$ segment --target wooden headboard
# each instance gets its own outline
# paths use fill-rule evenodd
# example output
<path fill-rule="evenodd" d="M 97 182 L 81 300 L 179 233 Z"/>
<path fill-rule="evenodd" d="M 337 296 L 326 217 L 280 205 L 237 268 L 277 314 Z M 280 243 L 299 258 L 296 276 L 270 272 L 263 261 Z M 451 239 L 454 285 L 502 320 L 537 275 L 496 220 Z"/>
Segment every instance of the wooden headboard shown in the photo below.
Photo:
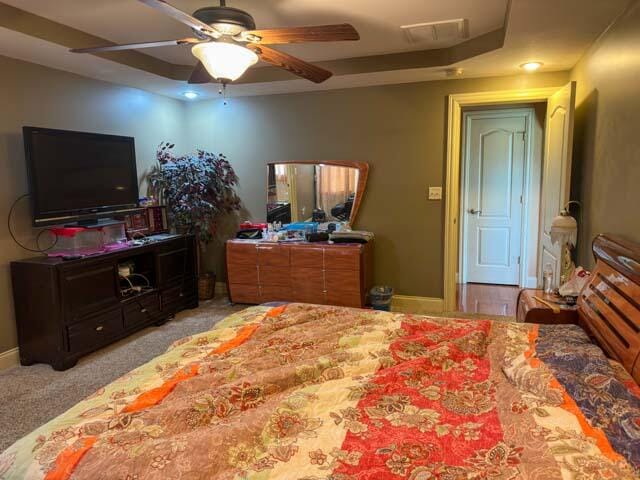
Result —
<path fill-rule="evenodd" d="M 636 381 L 640 383 L 640 245 L 611 235 L 598 235 L 593 242 L 593 252 L 596 259 L 596 267 L 592 274 L 589 282 L 582 291 L 578 299 L 578 309 L 581 325 L 591 334 L 610 357 L 620 362 Z"/>

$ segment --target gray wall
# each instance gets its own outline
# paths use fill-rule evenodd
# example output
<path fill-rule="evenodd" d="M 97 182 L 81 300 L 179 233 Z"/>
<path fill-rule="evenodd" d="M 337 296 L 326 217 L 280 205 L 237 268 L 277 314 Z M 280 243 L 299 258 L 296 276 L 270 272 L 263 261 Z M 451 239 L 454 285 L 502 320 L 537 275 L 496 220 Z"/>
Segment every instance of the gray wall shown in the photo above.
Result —
<path fill-rule="evenodd" d="M 256 220 L 265 220 L 264 205 L 266 197 L 266 163 L 288 160 L 356 160 L 369 162 L 371 168 L 367 190 L 355 227 L 375 232 L 375 282 L 394 286 L 398 294 L 441 298 L 443 286 L 443 236 L 444 202 L 426 200 L 428 186 L 443 186 L 444 178 L 447 94 L 454 93 L 561 86 L 568 82 L 568 72 L 509 77 L 443 81 L 274 96 L 234 98 L 225 107 L 220 100 L 190 104 L 187 117 L 190 144 L 226 154 L 240 177 L 240 193 L 248 210 L 248 216 Z M 223 270 L 222 248 L 212 248 L 207 255 L 208 267 Z"/>
<path fill-rule="evenodd" d="M 592 267 L 591 241 L 597 234 L 607 232 L 618 234 L 635 241 L 640 241 L 640 214 L 638 210 L 640 197 L 640 2 L 635 2 L 604 36 L 595 43 L 571 72 L 571 79 L 577 81 L 577 100 L 572 197 L 580 200 L 583 205 L 580 229 L 578 263 Z"/>
<path fill-rule="evenodd" d="M 17 345 L 9 267 L 9 261 L 33 255 L 19 247 L 10 239 L 6 223 L 9 208 L 16 198 L 28 191 L 22 140 L 22 126 L 27 125 L 135 136 L 139 175 L 155 160 L 155 147 L 163 140 L 175 141 L 177 150 L 190 149 L 183 141 L 185 103 L 133 89 L 102 82 L 0 56 L 0 157 L 0 297 L 0 353 L 10 349 Z M 34 231 L 30 228 L 31 219 L 27 200 L 17 206 L 13 225 L 20 239 L 33 247 Z"/>

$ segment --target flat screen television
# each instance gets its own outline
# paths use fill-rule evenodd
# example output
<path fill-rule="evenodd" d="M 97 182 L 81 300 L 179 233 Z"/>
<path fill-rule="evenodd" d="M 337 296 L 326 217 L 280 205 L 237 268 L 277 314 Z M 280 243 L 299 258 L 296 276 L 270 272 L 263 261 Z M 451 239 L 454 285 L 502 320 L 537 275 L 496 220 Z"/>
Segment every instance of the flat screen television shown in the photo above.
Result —
<path fill-rule="evenodd" d="M 33 226 L 40 226 L 78 222 L 83 223 L 95 223 L 98 219 L 115 215 L 123 215 L 136 209 L 138 205 L 138 184 L 134 138 L 130 137 L 29 127 L 23 127 L 25 151 L 33 213 Z"/>

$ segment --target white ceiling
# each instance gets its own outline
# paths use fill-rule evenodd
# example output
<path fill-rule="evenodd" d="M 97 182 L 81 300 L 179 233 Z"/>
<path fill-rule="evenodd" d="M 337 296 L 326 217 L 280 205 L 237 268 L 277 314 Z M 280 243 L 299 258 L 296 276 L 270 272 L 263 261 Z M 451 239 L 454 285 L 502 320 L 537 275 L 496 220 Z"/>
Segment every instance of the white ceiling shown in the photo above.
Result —
<path fill-rule="evenodd" d="M 507 0 L 228 0 L 228 4 L 252 12 L 259 28 L 350 22 L 360 31 L 360 42 L 350 42 L 280 47 L 309 61 L 317 61 L 434 48 L 440 45 L 410 44 L 400 29 L 400 25 L 464 18 L 469 20 L 470 37 L 474 37 L 501 27 L 503 23 Z M 525 61 L 538 60 L 545 63 L 543 71 L 559 71 L 571 68 L 589 46 L 628 4 L 629 0 L 513 0 L 504 48 L 463 61 L 454 66 L 463 68 L 465 78 L 520 73 L 519 65 Z M 135 0 L 0 0 L 13 6 L 115 42 L 133 42 L 175 38 L 189 35 L 188 28 Z M 195 89 L 205 98 L 217 95 L 217 87 L 213 84 L 193 87 L 94 56 L 70 54 L 63 47 L 0 27 L 0 54 L 92 77 L 136 87 L 177 98 L 187 89 Z M 304 80 L 291 80 L 265 83 L 234 85 L 230 87 L 230 95 L 251 95 L 351 87 L 391 83 L 402 83 L 446 78 L 441 67 L 336 76 L 319 86 Z M 178 64 L 193 64 L 194 60 L 185 46 L 159 49 L 144 49 L 144 53 Z M 201 0 L 169 0 L 176 6 L 188 12 L 211 4 Z"/>
<path fill-rule="evenodd" d="M 345 23 L 352 23 L 362 36 L 360 42 L 339 42 L 278 47 L 309 61 L 316 61 L 373 55 L 448 46 L 434 43 L 410 43 L 400 28 L 404 25 L 464 18 L 469 20 L 470 37 L 474 37 L 499 28 L 503 25 L 508 0 L 314 0 L 228 0 L 226 5 L 247 11 L 255 18 L 257 28 L 270 28 Z M 127 43 L 178 38 L 193 35 L 188 27 L 136 0 L 1 0 L 10 5 L 117 43 Z M 188 47 L 167 47 L 154 49 L 144 49 L 145 53 L 176 64 L 192 65 L 196 63 Z M 189 14 L 200 8 L 218 4 L 217 0 L 168 0 L 173 5 Z"/>

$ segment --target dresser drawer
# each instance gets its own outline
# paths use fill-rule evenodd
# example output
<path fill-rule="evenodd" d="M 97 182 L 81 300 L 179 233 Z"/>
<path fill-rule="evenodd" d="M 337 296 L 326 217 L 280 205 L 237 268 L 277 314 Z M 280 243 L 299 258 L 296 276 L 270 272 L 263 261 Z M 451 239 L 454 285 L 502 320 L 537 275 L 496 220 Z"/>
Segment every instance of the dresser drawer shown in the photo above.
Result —
<path fill-rule="evenodd" d="M 229 284 L 229 288 L 230 298 L 232 302 L 236 303 L 257 304 L 261 303 L 260 300 L 259 288 L 258 285 Z"/>
<path fill-rule="evenodd" d="M 195 277 L 190 277 L 178 285 L 168 288 L 163 289 L 160 294 L 161 310 L 163 314 L 169 313 L 170 314 L 177 312 L 187 305 L 192 305 L 197 297 L 197 282 Z"/>
<path fill-rule="evenodd" d="M 94 349 L 107 343 L 114 337 L 123 331 L 122 314 L 122 309 L 119 307 L 94 316 L 85 318 L 73 325 L 67 327 L 68 341 L 68 352 L 77 353 Z"/>
<path fill-rule="evenodd" d="M 259 269 L 259 282 L 261 286 L 284 286 L 289 287 L 291 284 L 291 273 L 288 266 L 284 267 L 260 266 Z"/>
<path fill-rule="evenodd" d="M 316 247 L 294 246 L 296 245 L 290 247 L 290 258 L 291 266 L 295 268 L 314 268 L 320 270 L 323 268 L 324 256 L 322 247 Z"/>
<path fill-rule="evenodd" d="M 355 292 L 359 293 L 361 290 L 360 272 L 356 270 L 325 270 L 325 286 L 327 291 L 342 291 Z"/>
<path fill-rule="evenodd" d="M 271 245 L 264 245 L 260 244 L 257 249 L 258 255 L 258 262 L 260 266 L 283 266 L 288 267 L 290 263 L 290 250 L 288 245 L 281 245 L 277 244 Z"/>
<path fill-rule="evenodd" d="M 292 296 L 292 301 L 298 302 L 320 304 L 325 304 L 325 296 L 324 275 L 322 270 L 307 268 L 291 268 Z"/>
<path fill-rule="evenodd" d="M 258 285 L 258 268 L 256 264 L 237 264 L 228 266 L 228 282 L 231 284 L 241 284 Z"/>
<path fill-rule="evenodd" d="M 131 300 L 123 306 L 123 320 L 125 329 L 131 328 L 152 322 L 160 316 L 160 301 L 158 293 L 153 293 Z"/>
<path fill-rule="evenodd" d="M 226 247 L 227 263 L 229 266 L 237 264 L 243 264 L 256 265 L 257 261 L 257 245 L 253 242 L 243 243 L 239 241 L 234 241 L 232 242 L 227 242 Z"/>
<path fill-rule="evenodd" d="M 325 248 L 324 253 L 324 268 L 334 270 L 359 270 L 361 258 L 360 256 L 361 250 L 360 246 L 348 245 L 350 246 L 338 247 L 334 246 Z"/>

